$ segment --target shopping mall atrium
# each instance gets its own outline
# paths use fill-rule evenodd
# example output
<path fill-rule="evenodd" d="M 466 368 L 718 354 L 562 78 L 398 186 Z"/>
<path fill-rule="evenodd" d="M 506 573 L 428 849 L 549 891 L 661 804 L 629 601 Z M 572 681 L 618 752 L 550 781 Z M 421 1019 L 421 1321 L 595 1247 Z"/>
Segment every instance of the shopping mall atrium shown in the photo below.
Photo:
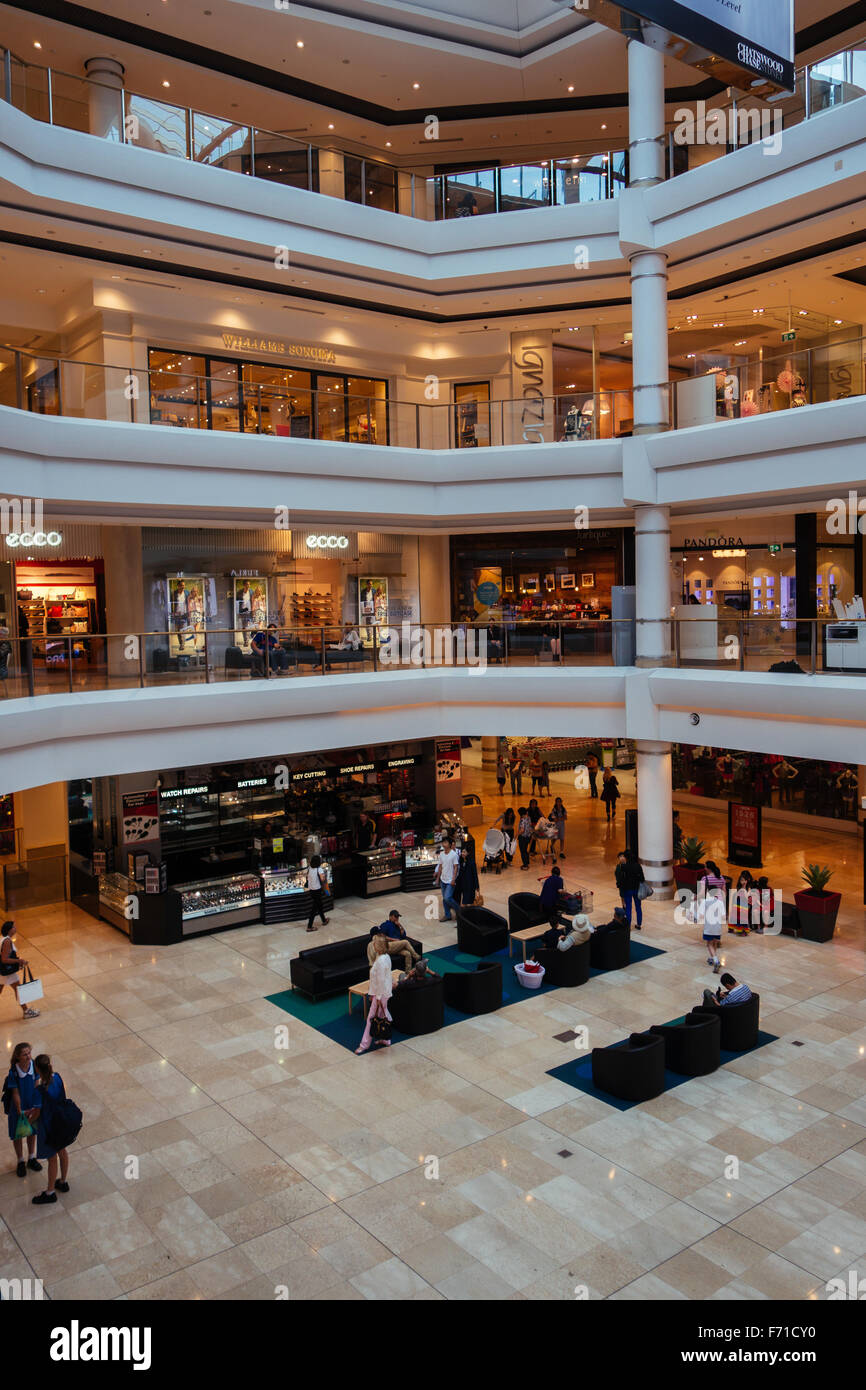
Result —
<path fill-rule="evenodd" d="M 606 1301 L 761 1304 L 866 1298 L 866 450 L 866 10 L 843 0 L 633 0 L 232 0 L 0 2 L 0 861 L 4 896 L 0 1002 L 10 1140 L 0 1171 L 0 1292 L 89 1308 L 118 1301 Z M 83 1122 L 68 1132 L 59 1075 Z"/>

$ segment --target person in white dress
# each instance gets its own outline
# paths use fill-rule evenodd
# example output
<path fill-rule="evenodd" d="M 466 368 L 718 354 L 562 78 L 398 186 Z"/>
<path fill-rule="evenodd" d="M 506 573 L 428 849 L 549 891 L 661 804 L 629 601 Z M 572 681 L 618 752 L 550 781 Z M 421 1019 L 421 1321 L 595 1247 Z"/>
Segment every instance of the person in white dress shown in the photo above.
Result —
<path fill-rule="evenodd" d="M 391 1017 L 387 1004 L 392 994 L 392 968 L 390 956 L 387 951 L 387 939 L 383 936 L 374 938 L 374 944 L 379 952 L 373 962 L 370 972 L 369 1007 L 364 1034 L 355 1054 L 360 1055 L 370 1048 L 372 1020 L 376 1017 L 385 1017 L 390 1023 Z M 390 1046 L 389 1040 L 377 1040 L 381 1045 Z"/>

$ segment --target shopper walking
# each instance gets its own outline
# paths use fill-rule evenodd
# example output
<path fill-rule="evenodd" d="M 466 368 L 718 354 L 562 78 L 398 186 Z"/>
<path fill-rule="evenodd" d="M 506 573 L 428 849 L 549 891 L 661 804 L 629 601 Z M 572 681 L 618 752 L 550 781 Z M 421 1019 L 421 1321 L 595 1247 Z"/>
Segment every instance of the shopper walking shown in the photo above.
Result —
<path fill-rule="evenodd" d="M 319 915 L 323 924 L 327 925 L 329 920 L 324 914 L 324 893 L 328 885 L 327 873 L 319 856 L 315 855 L 310 858 L 307 876 L 307 885 L 311 900 L 310 912 L 307 927 L 308 933 L 319 929 L 314 926 L 315 916 Z"/>
<path fill-rule="evenodd" d="M 585 763 L 587 770 L 590 786 L 590 799 L 598 799 L 597 779 L 599 768 L 598 758 L 592 753 L 586 757 Z"/>
<path fill-rule="evenodd" d="M 455 882 L 454 901 L 456 905 L 471 906 L 478 896 L 480 887 L 478 873 L 474 856 L 465 844 L 460 851 L 458 870 Z"/>
<path fill-rule="evenodd" d="M 503 796 L 507 775 L 508 765 L 504 755 L 500 753 L 497 759 L 497 769 L 496 778 L 498 786 L 499 795 Z"/>
<path fill-rule="evenodd" d="M 548 761 L 544 759 L 541 764 L 542 770 L 542 784 L 541 791 L 550 796 L 550 766 Z"/>
<path fill-rule="evenodd" d="M 557 796 L 548 817 L 555 827 L 556 834 L 552 843 L 552 849 L 558 843 L 560 860 L 565 859 L 565 825 L 567 818 L 567 812 L 561 797 Z"/>
<path fill-rule="evenodd" d="M 636 855 L 630 850 L 625 850 L 618 854 L 614 877 L 630 927 L 632 920 L 632 910 L 634 906 L 636 921 L 636 930 L 642 930 L 642 906 L 639 894 L 640 884 L 644 882 L 644 875 L 642 867 Z"/>
<path fill-rule="evenodd" d="M 38 1157 L 48 1161 L 48 1178 L 46 1191 L 32 1198 L 33 1205 L 55 1204 L 57 1200 L 56 1192 L 68 1193 L 70 1189 L 68 1180 L 69 1160 L 67 1145 L 73 1142 L 77 1131 L 59 1145 L 57 1132 L 59 1123 L 65 1123 L 65 1117 L 61 1117 L 60 1107 L 67 1099 L 62 1077 L 52 1069 L 50 1057 L 44 1053 L 35 1058 L 35 1067 L 38 1077 L 37 1093 L 31 1117 L 37 1123 Z M 80 1128 L 80 1113 L 77 1121 Z"/>
<path fill-rule="evenodd" d="M 702 939 L 707 952 L 707 963 L 713 966 L 714 973 L 718 974 L 721 968 L 720 949 L 721 937 L 725 919 L 725 903 L 717 894 L 711 894 L 697 904 L 697 910 L 702 922 Z"/>
<path fill-rule="evenodd" d="M 516 840 L 517 831 L 515 811 L 511 806 L 504 810 L 502 814 L 494 820 L 493 827 L 500 825 L 505 839 L 505 845 L 506 867 L 511 865 L 517 845 Z"/>
<path fill-rule="evenodd" d="M 454 901 L 455 885 L 460 863 L 459 856 L 453 848 L 451 840 L 446 838 L 442 843 L 442 848 L 437 858 L 437 864 L 434 876 L 434 886 L 440 886 L 444 911 L 444 921 L 452 921 L 451 908 Z"/>
<path fill-rule="evenodd" d="M 618 782 L 611 770 L 606 768 L 603 773 L 603 782 L 601 796 L 601 800 L 605 803 L 607 820 L 609 821 L 616 816 L 616 803 L 620 796 Z"/>
<path fill-rule="evenodd" d="M 532 755 L 529 768 L 531 779 L 531 793 L 543 791 L 543 773 L 541 757 L 536 750 Z"/>
<path fill-rule="evenodd" d="M 750 929 L 750 917 L 754 884 L 753 876 L 748 869 L 744 869 L 739 876 L 733 895 L 728 916 L 728 929 L 729 933 L 741 936 L 748 936 Z"/>
<path fill-rule="evenodd" d="M 18 1003 L 18 987 L 21 982 L 21 970 L 28 965 L 28 960 L 18 957 L 14 944 L 16 929 L 14 921 L 8 919 L 0 929 L 0 994 L 6 985 L 11 987 Z M 39 1017 L 39 1011 L 20 1003 L 23 1019 L 33 1019 Z"/>
<path fill-rule="evenodd" d="M 372 964 L 369 979 L 369 1007 L 364 1031 L 360 1045 L 356 1050 L 356 1055 L 361 1055 L 369 1049 L 374 1018 L 384 1019 L 390 1025 L 391 1016 L 387 1006 L 392 994 L 392 970 L 391 959 L 387 952 L 387 938 L 378 936 L 373 942 L 381 942 L 384 946 Z M 377 1044 L 390 1046 L 390 1037 L 376 1038 Z"/>
<path fill-rule="evenodd" d="M 41 1172 L 41 1164 L 37 1161 L 36 1152 L 37 1137 L 36 1130 L 27 1119 L 27 1112 L 32 1109 L 36 1101 L 37 1078 L 32 1058 L 31 1045 L 25 1041 L 16 1045 L 12 1053 L 10 1070 L 4 1083 L 2 1097 L 4 1109 L 8 1116 L 8 1131 L 17 1159 L 17 1176 L 25 1179 L 28 1169 Z M 24 1152 L 25 1139 L 28 1157 L 25 1163 Z"/>
<path fill-rule="evenodd" d="M 512 794 L 519 795 L 522 793 L 522 776 L 524 765 L 523 760 L 516 746 L 511 748 L 509 762 L 508 766 L 510 778 L 510 785 Z"/>
<path fill-rule="evenodd" d="M 532 836 L 532 824 L 526 807 L 518 807 L 519 816 L 517 841 L 521 859 L 521 871 L 529 870 L 529 847 Z"/>

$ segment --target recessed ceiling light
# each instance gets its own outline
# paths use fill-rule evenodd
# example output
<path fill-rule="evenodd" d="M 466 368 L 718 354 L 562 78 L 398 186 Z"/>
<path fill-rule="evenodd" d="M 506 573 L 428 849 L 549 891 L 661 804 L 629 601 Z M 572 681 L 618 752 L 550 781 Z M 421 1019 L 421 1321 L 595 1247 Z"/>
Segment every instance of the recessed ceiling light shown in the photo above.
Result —
<path fill-rule="evenodd" d="M 299 40 L 297 41 L 296 42 L 296 47 L 300 49 L 303 49 L 305 45 L 303 40 Z"/>
<path fill-rule="evenodd" d="M 602 130 L 606 130 L 607 129 L 607 125 L 606 124 L 602 124 L 601 128 Z"/>
<path fill-rule="evenodd" d="M 41 42 L 37 41 L 34 41 L 34 48 L 39 49 L 43 48 L 42 47 Z"/>
<path fill-rule="evenodd" d="M 392 142 L 386 140 L 385 145 L 386 143 L 386 148 L 391 148 L 391 146 Z"/>
<path fill-rule="evenodd" d="M 334 128 L 335 128 L 333 123 L 329 123 L 328 128 L 330 130 L 334 130 Z"/>
<path fill-rule="evenodd" d="M 412 84 L 413 88 L 413 90 L 418 90 L 420 87 L 420 83 L 416 82 Z"/>
<path fill-rule="evenodd" d="M 170 81 L 168 80 L 163 80 L 161 85 L 165 88 L 169 88 L 170 86 Z"/>
<path fill-rule="evenodd" d="M 570 93 L 574 91 L 574 86 L 569 84 L 568 88 L 568 92 L 570 92 Z"/>

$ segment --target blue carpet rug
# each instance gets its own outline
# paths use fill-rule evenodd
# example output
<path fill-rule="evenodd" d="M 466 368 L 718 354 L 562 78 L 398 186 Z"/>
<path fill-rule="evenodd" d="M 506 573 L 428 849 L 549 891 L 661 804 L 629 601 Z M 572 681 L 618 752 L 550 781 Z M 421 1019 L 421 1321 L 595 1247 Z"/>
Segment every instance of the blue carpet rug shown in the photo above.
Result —
<path fill-rule="evenodd" d="M 575 1061 L 570 1061 L 550 1070 L 546 1074 L 588 1095 L 593 1096 L 619 1111 L 626 1111 L 643 1102 L 625 1101 L 595 1087 L 593 1083 L 591 1053 Z M 744 1052 L 731 1052 L 722 1050 L 720 1065 L 723 1066 L 739 1057 L 745 1056 L 776 1040 L 778 1036 L 760 1031 L 756 1045 Z M 674 1089 L 685 1082 L 694 1079 L 666 1069 L 664 1093 Z M 670 1023 L 682 1022 L 681 1018 Z"/>
<path fill-rule="evenodd" d="M 332 1040 L 353 1051 L 359 1045 L 364 1025 L 361 1001 L 355 999 L 351 1016 L 348 1011 L 348 996 L 345 990 L 319 1000 L 313 1000 L 298 991 L 290 989 L 268 997 L 269 1002 L 316 1029 Z M 538 994 L 545 994 L 561 987 L 545 983 L 537 990 L 527 990 L 520 985 L 512 967 L 521 960 L 521 951 L 516 943 L 513 956 L 509 958 L 507 948 L 487 956 L 486 960 L 499 962 L 502 966 L 503 986 L 502 1009 Z M 437 974 L 473 971 L 479 961 L 476 956 L 463 952 L 455 944 L 428 953 L 426 957 Z M 660 950 L 632 940 L 631 959 L 633 964 L 664 952 Z M 443 1027 L 448 1027 L 470 1016 L 445 1006 Z M 407 1037 L 395 1029 L 392 1034 L 392 1043 L 403 1041 Z M 607 973 L 592 969 L 591 976 Z M 371 1052 L 381 1049 L 371 1048 Z"/>

